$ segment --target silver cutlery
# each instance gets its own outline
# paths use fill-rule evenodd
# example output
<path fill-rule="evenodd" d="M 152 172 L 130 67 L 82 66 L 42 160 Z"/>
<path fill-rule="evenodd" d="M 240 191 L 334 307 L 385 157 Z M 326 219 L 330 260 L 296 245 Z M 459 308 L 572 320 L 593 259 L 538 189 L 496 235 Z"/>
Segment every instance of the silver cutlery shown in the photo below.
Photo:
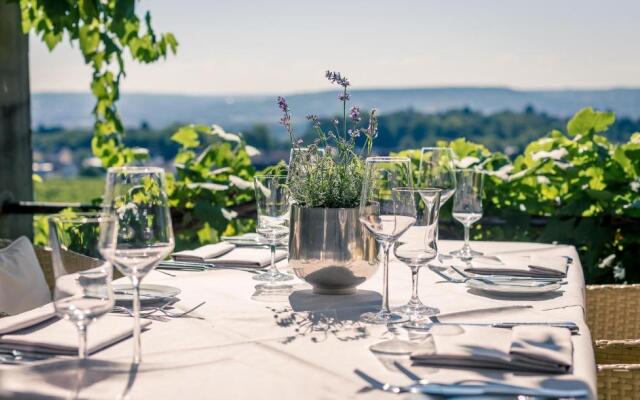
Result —
<path fill-rule="evenodd" d="M 416 393 L 442 396 L 446 397 L 457 396 L 509 395 L 516 396 L 535 396 L 547 398 L 579 398 L 588 396 L 589 392 L 585 389 L 565 389 L 531 388 L 506 384 L 499 382 L 488 382 L 481 384 L 440 384 L 430 383 L 424 384 L 416 383 L 402 386 L 381 382 L 360 370 L 355 368 L 354 373 L 364 380 L 374 389 L 396 394 L 405 393 Z"/>
<path fill-rule="evenodd" d="M 563 283 L 563 279 L 554 277 L 531 277 L 517 276 L 495 275 L 477 275 L 471 276 L 452 265 L 448 266 L 459 275 L 464 278 L 463 282 L 465 282 L 472 279 L 484 282 L 490 284 L 502 284 L 506 283 L 515 286 L 530 286 L 528 285 L 518 285 L 518 282 L 534 282 L 544 284 Z"/>
<path fill-rule="evenodd" d="M 579 333 L 579 329 L 578 325 L 570 321 L 560 322 L 506 322 L 486 323 L 464 322 L 440 322 L 436 317 L 430 317 L 432 322 L 412 322 L 406 323 L 402 326 L 407 329 L 420 330 L 430 330 L 433 326 L 437 325 L 456 326 L 454 325 L 471 326 L 480 326 L 489 327 L 510 329 L 516 326 L 539 326 L 556 327 L 569 329 L 572 334 L 576 334 Z"/>
<path fill-rule="evenodd" d="M 219 269 L 229 269 L 238 270 L 256 274 L 261 272 L 255 268 L 238 266 L 221 266 L 209 263 L 186 262 L 180 261 L 161 261 L 155 269 L 177 270 L 182 271 L 205 271 Z"/>
<path fill-rule="evenodd" d="M 186 316 L 197 309 L 206 304 L 206 300 L 197 305 L 185 311 L 175 312 L 165 309 L 169 306 L 173 304 L 173 302 L 170 302 L 162 306 L 149 309 L 141 311 L 140 316 L 143 318 L 147 318 L 152 316 L 156 313 L 159 312 L 170 318 L 178 318 Z M 133 317 L 133 310 L 126 307 L 120 306 L 114 306 L 113 310 L 116 312 L 125 313 Z"/>
<path fill-rule="evenodd" d="M 56 357 L 56 355 L 36 352 L 32 352 L 20 350 L 0 348 L 0 363 L 9 364 L 23 364 L 33 362 L 40 361 Z"/>

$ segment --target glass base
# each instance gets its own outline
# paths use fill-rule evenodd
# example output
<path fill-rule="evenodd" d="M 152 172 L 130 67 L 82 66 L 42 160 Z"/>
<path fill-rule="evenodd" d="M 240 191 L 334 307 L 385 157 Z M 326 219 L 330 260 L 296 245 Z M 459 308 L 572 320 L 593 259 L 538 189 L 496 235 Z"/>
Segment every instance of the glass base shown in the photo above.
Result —
<path fill-rule="evenodd" d="M 407 316 L 410 321 L 418 321 L 422 320 L 427 319 L 432 316 L 438 315 L 441 312 L 438 308 L 427 306 L 423 304 L 415 305 L 409 303 L 403 306 L 399 307 L 393 309 L 393 311 Z"/>
<path fill-rule="evenodd" d="M 463 259 L 472 259 L 473 257 L 482 256 L 484 255 L 484 253 L 477 251 L 473 250 L 469 247 L 465 248 L 464 246 L 462 249 L 450 252 L 449 254 L 452 256 L 457 257 Z"/>
<path fill-rule="evenodd" d="M 393 312 L 387 312 L 382 310 L 375 313 L 371 312 L 367 313 L 361 315 L 360 321 L 367 323 L 374 324 L 385 324 L 406 322 L 409 320 L 408 316 Z"/>
<path fill-rule="evenodd" d="M 393 355 L 408 355 L 412 353 L 418 347 L 419 343 L 394 338 L 394 339 L 384 341 L 374 344 L 369 347 L 370 351 L 377 353 Z"/>
<path fill-rule="evenodd" d="M 279 272 L 271 273 L 273 272 L 266 272 L 261 274 L 252 276 L 254 280 L 266 282 L 281 282 L 291 280 L 293 279 L 293 276 Z"/>

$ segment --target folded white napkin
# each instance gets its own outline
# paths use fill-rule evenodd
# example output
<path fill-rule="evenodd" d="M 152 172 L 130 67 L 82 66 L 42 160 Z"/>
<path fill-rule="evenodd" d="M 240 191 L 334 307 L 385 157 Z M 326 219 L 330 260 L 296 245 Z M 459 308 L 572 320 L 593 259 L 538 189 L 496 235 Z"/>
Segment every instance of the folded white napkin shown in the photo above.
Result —
<path fill-rule="evenodd" d="M 540 326 L 517 326 L 512 329 L 472 326 L 462 326 L 464 332 L 456 335 L 433 335 L 434 346 L 430 348 L 420 349 L 411 354 L 411 359 L 418 364 L 452 367 L 502 369 L 524 372 L 559 373 L 566 373 L 571 369 L 573 356 L 573 348 L 570 331 L 563 328 Z"/>
<path fill-rule="evenodd" d="M 483 261 L 482 257 L 471 260 L 471 266 L 465 263 L 464 270 L 468 272 L 483 275 L 503 275 L 533 277 L 553 277 L 562 278 L 566 277 L 568 266 L 568 262 L 566 258 L 558 256 L 506 256 L 502 255 L 498 257 L 502 265 L 497 265 L 493 262 Z"/>
<path fill-rule="evenodd" d="M 48 303 L 42 306 L 16 315 L 0 318 L 0 335 L 12 332 L 35 325 L 39 323 L 47 320 L 55 316 L 55 310 L 52 303 Z"/>
<path fill-rule="evenodd" d="M 76 327 L 71 322 L 60 319 L 49 320 L 14 332 L 5 334 L 0 336 L 0 348 L 39 352 L 60 355 L 76 355 L 78 351 L 78 335 Z M 132 335 L 132 319 L 120 317 L 122 316 L 106 315 L 89 325 L 87 335 L 88 353 L 92 354 Z M 141 320 L 141 328 L 147 327 L 151 322 L 147 320 Z"/>
<path fill-rule="evenodd" d="M 262 248 L 258 248 L 240 247 L 233 250 L 218 258 L 211 260 L 215 265 L 224 266 L 241 266 L 261 268 L 270 264 L 271 260 L 271 256 L 270 249 Z M 275 257 L 276 262 L 283 260 L 287 257 L 287 252 L 282 250 L 277 250 Z"/>
<path fill-rule="evenodd" d="M 175 261 L 196 262 L 209 262 L 218 257 L 231 251 L 235 248 L 235 245 L 227 242 L 219 242 L 221 243 L 206 245 L 193 250 L 187 250 L 173 253 L 172 256 Z"/>

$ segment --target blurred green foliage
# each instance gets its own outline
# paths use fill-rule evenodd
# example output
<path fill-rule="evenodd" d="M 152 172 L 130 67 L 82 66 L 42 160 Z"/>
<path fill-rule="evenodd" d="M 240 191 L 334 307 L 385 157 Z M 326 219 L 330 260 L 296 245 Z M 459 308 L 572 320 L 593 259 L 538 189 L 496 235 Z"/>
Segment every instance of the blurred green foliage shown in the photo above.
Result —
<path fill-rule="evenodd" d="M 255 222 L 250 218 L 238 218 L 238 213 L 232 209 L 240 205 L 253 202 L 253 176 L 256 172 L 251 161 L 251 157 L 259 154 L 258 150 L 247 144 L 241 135 L 225 132 L 220 126 L 188 125 L 179 128 L 170 138 L 180 146 L 174 163 L 176 170 L 175 175 L 169 177 L 168 186 L 177 249 L 192 248 L 196 245 L 220 241 L 221 235 L 234 235 L 254 230 Z"/>
<path fill-rule="evenodd" d="M 92 69 L 91 90 L 95 98 L 93 135 L 91 143 L 93 154 L 100 158 L 105 167 L 122 165 L 144 160 L 148 155 L 147 149 L 126 147 L 123 142 L 124 127 L 117 110 L 116 103 L 120 96 L 119 83 L 125 75 L 125 54 L 128 50 L 130 59 L 142 63 L 151 63 L 167 56 L 169 52 L 176 53 L 178 43 L 172 33 L 156 34 L 151 24 L 151 16 L 148 11 L 142 20 L 135 12 L 136 0 L 84 0 L 80 1 L 62 0 L 54 1 L 32 0 L 19 0 L 22 20 L 22 28 L 25 33 L 32 31 L 52 50 L 65 38 L 81 52 L 85 63 Z"/>
<path fill-rule="evenodd" d="M 522 154 L 511 160 L 502 153 L 489 151 L 485 146 L 470 142 L 463 138 L 447 142 L 438 142 L 439 146 L 451 146 L 456 156 L 458 166 L 486 170 L 485 189 L 485 215 L 501 217 L 506 223 L 502 225 L 482 226 L 481 222 L 474 229 L 476 239 L 493 240 L 524 240 L 575 245 L 580 253 L 587 281 L 600 283 L 626 281 L 640 283 L 640 272 L 636 259 L 640 251 L 640 153 L 640 133 L 633 133 L 625 144 L 613 144 L 603 135 L 615 119 L 614 113 L 604 113 L 585 108 L 568 121 L 566 131 L 552 130 L 549 134 L 530 143 Z M 411 157 L 417 170 L 420 154 L 416 149 L 397 153 Z"/>

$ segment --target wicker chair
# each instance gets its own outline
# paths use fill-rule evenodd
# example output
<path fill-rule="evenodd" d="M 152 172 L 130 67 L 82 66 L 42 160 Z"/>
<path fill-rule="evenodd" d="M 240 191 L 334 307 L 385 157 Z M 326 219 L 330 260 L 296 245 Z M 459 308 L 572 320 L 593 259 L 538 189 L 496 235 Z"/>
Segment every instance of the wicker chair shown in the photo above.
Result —
<path fill-rule="evenodd" d="M 598 375 L 598 393 L 600 399 L 640 399 L 640 285 L 596 285 L 588 286 L 586 291 L 587 323 L 589 325 L 594 343 Z"/>

